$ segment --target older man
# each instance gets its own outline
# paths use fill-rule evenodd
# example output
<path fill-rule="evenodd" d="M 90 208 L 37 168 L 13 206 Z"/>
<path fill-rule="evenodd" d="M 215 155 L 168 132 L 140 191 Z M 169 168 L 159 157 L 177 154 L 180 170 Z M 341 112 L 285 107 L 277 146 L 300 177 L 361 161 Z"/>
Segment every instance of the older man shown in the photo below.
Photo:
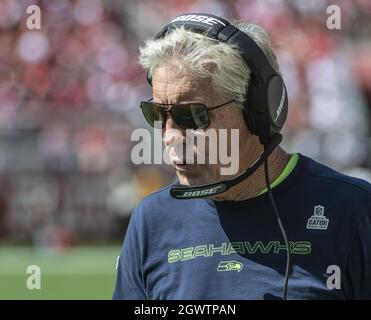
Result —
<path fill-rule="evenodd" d="M 142 102 L 141 107 L 146 120 L 154 127 L 156 121 L 162 121 L 163 141 L 168 150 L 180 185 L 171 185 L 145 198 L 133 212 L 118 265 L 115 299 L 273 299 L 277 298 L 306 299 L 356 299 L 371 298 L 371 188 L 368 182 L 343 175 L 301 154 L 289 154 L 279 147 L 281 129 L 287 115 L 287 99 L 286 90 L 266 32 L 259 26 L 242 22 L 231 23 L 221 18 L 206 14 L 187 14 L 176 18 L 140 50 L 139 60 L 148 73 L 149 80 L 153 87 L 153 99 Z M 223 177 L 220 163 L 192 163 L 184 157 L 179 156 L 186 145 L 186 130 L 239 129 L 238 173 Z M 194 146 L 194 154 L 200 151 Z"/>

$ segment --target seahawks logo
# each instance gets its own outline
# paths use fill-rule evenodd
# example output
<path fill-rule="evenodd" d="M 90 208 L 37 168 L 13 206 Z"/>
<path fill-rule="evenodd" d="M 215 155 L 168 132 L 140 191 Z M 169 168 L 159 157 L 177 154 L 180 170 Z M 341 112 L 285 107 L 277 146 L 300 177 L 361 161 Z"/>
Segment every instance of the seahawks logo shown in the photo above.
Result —
<path fill-rule="evenodd" d="M 235 271 L 239 272 L 242 270 L 243 266 L 243 264 L 239 262 L 235 261 L 221 261 L 218 266 L 217 271 Z"/>

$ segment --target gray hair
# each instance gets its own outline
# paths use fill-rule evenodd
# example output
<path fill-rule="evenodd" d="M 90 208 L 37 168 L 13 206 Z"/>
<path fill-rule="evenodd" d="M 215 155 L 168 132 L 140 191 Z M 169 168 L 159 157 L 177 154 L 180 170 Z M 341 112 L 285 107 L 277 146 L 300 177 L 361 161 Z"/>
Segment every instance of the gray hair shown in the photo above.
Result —
<path fill-rule="evenodd" d="M 223 98 L 228 99 L 233 99 L 237 101 L 236 105 L 242 107 L 250 78 L 250 69 L 242 58 L 238 52 L 237 47 L 218 41 L 197 33 L 186 30 L 183 26 L 172 30 L 163 38 L 156 40 L 147 40 L 144 46 L 139 49 L 139 62 L 148 73 L 152 75 L 156 67 L 162 64 L 167 64 L 182 65 L 193 76 L 201 78 L 210 78 L 214 93 Z M 279 67 L 274 53 L 272 49 L 269 37 L 266 31 L 258 25 L 241 21 L 234 21 L 232 24 L 250 36 L 259 46 L 265 54 L 274 69 L 279 73 Z"/>

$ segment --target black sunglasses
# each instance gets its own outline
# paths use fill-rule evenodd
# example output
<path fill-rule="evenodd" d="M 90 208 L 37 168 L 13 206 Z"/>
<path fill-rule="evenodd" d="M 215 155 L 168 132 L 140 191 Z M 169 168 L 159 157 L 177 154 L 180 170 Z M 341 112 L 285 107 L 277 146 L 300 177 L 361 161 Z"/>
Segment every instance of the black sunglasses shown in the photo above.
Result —
<path fill-rule="evenodd" d="M 199 103 L 171 104 L 164 104 L 152 102 L 151 99 L 147 101 L 142 101 L 140 106 L 147 122 L 153 127 L 155 121 L 162 121 L 162 129 L 165 128 L 168 112 L 170 114 L 174 122 L 182 129 L 206 129 L 210 124 L 209 110 L 214 110 L 235 101 L 233 100 L 227 102 L 213 107 L 207 108 L 205 104 Z"/>

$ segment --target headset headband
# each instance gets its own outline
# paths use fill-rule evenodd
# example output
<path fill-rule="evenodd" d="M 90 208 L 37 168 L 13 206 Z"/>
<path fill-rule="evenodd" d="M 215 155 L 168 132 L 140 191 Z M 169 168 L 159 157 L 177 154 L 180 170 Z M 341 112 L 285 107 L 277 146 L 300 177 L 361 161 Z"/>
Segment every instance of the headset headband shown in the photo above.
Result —
<path fill-rule="evenodd" d="M 159 39 L 163 37 L 170 31 L 178 27 L 182 27 L 193 32 L 199 33 L 211 38 L 233 45 L 237 47 L 241 56 L 251 70 L 251 74 L 248 92 L 244 104 L 244 116 L 250 131 L 258 136 L 262 144 L 266 144 L 274 133 L 279 133 L 287 117 L 287 93 L 284 82 L 279 74 L 274 70 L 264 52 L 259 46 L 251 37 L 234 26 L 224 19 L 210 14 L 198 13 L 189 13 L 177 17 L 171 21 L 156 35 L 155 39 Z M 151 84 L 151 75 L 147 73 L 147 80 Z"/>
<path fill-rule="evenodd" d="M 199 14 L 192 13 L 183 15 L 177 17 L 171 21 L 156 35 L 155 39 L 159 39 L 165 36 L 171 30 L 182 26 L 186 29 L 226 43 L 235 44 L 238 46 L 240 54 L 251 70 L 253 72 L 265 73 L 261 76 L 266 77 L 277 74 L 271 66 L 264 53 L 254 40 L 250 38 L 247 34 L 242 32 L 228 21 L 216 16 L 209 14 Z"/>

